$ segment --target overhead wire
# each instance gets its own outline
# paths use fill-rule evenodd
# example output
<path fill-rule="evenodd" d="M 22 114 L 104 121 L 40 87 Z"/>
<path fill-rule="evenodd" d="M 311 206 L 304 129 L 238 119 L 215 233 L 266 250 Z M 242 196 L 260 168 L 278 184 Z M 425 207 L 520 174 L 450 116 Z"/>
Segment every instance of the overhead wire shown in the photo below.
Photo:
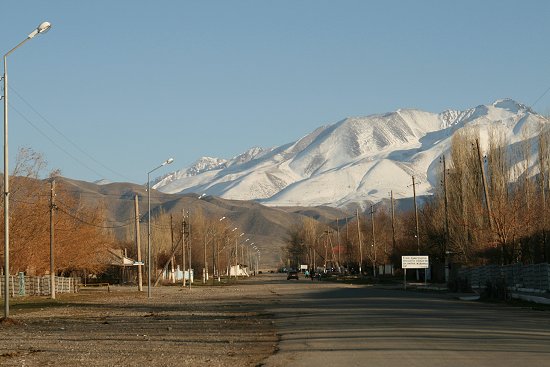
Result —
<path fill-rule="evenodd" d="M 118 224 L 110 226 L 102 226 L 92 223 L 88 220 L 84 219 L 80 217 L 76 214 L 70 212 L 70 206 L 58 198 L 57 198 L 56 202 L 56 206 L 64 213 L 83 223 L 88 224 L 92 226 L 100 228 L 113 229 L 125 227 L 130 226 L 135 219 L 135 216 L 132 216 L 126 219 L 117 221 L 108 221 L 108 223 L 128 223 L 123 225 Z M 168 225 L 158 224 L 152 221 L 151 226 L 157 229 L 161 229 L 166 230 L 172 228 Z M 12 198 L 12 201 L 23 204 L 31 205 L 35 205 L 37 202 L 31 202 L 23 200 Z M 145 223 L 148 221 L 148 213 L 144 213 L 139 216 L 140 222 Z M 104 196 L 109 196 L 104 194 L 98 193 L 84 193 L 95 197 Z M 64 190 L 62 191 L 57 191 L 58 194 L 63 192 L 80 194 L 80 191 L 74 191 Z M 35 196 L 42 197 L 50 197 L 50 194 L 35 194 Z M 126 199 L 118 198 L 121 200 L 127 200 L 133 202 L 135 199 Z M 59 207 L 61 206 L 65 207 L 65 209 Z M 119 196 L 113 194 L 111 196 Z"/>
<path fill-rule="evenodd" d="M 546 94 L 550 91 L 550 87 L 549 86 L 535 102 L 531 104 L 530 109 L 532 109 Z"/>
<path fill-rule="evenodd" d="M 134 218 L 133 216 L 124 220 L 120 220 L 115 222 L 105 221 L 107 223 L 126 223 L 124 224 L 119 224 L 111 226 L 101 226 L 84 219 L 75 214 L 69 212 L 70 208 L 68 205 L 58 199 L 56 201 L 56 208 L 62 212 L 78 220 L 83 223 L 100 228 L 112 229 L 126 227 L 132 224 Z M 63 210 L 63 207 L 68 208 Z"/>
<path fill-rule="evenodd" d="M 16 108 L 10 104 L 10 108 L 14 110 L 18 115 L 44 137 L 60 150 L 75 161 L 100 177 L 102 177 L 102 174 L 92 168 L 71 154 L 52 139 L 39 128 L 22 113 Z"/>
<path fill-rule="evenodd" d="M 17 91 L 11 84 L 9 89 L 34 112 L 38 116 L 49 126 L 61 136 L 70 144 L 76 149 L 88 158 L 97 164 L 115 175 L 128 181 L 132 181 L 129 178 L 112 169 L 96 159 L 90 154 L 84 150 L 75 143 L 61 131 L 52 123 L 38 111 L 24 98 Z M 94 173 L 98 174 L 97 171 L 93 170 Z M 89 169 L 89 166 L 85 165 L 85 167 Z M 101 178 L 102 176 L 100 173 L 99 175 Z M 63 152 L 67 153 L 66 151 Z"/>
<path fill-rule="evenodd" d="M 126 194 L 120 194 L 102 193 L 86 192 L 75 190 L 71 190 L 62 189 L 57 191 L 66 193 L 77 194 L 84 196 L 90 196 L 99 197 L 97 196 L 114 197 L 120 199 L 118 200 L 123 200 L 134 201 L 134 196 L 125 198 L 120 197 Z M 157 199 L 162 199 L 164 195 L 156 195 L 152 194 L 150 198 Z M 132 194 L 132 195 L 139 194 L 135 192 L 128 192 L 127 195 Z"/>
<path fill-rule="evenodd" d="M 61 211 L 61 212 L 86 225 L 98 228 L 107 229 L 115 229 L 127 227 L 131 225 L 131 223 L 123 224 L 124 225 L 110 226 L 105 226 L 92 223 L 81 218 L 65 210 L 59 206 L 57 206 L 57 210 Z"/>
<path fill-rule="evenodd" d="M 135 217 L 133 216 L 124 220 L 115 222 L 109 221 L 103 221 L 106 223 L 122 223 L 124 224 L 110 225 L 100 225 L 92 222 L 81 217 L 76 214 L 70 212 L 69 206 L 58 199 L 56 202 L 56 209 L 63 213 L 80 222 L 86 225 L 98 228 L 105 229 L 117 229 L 127 227 L 133 224 Z M 158 224 L 151 222 L 151 226 L 157 229 L 169 230 L 172 228 L 168 225 Z M 31 205 L 37 204 L 17 199 L 12 199 L 13 202 Z M 139 218 L 140 222 L 146 222 L 147 214 L 142 214 Z M 48 209 L 45 213 L 49 212 L 49 209 Z"/>

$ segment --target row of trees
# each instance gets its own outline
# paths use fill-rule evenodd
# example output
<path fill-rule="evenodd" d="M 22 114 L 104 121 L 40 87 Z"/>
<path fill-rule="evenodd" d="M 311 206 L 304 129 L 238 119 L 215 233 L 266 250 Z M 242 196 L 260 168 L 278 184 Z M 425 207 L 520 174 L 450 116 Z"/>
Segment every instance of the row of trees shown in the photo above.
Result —
<path fill-rule="evenodd" d="M 41 155 L 28 148 L 19 150 L 10 180 L 10 269 L 8 269 L 11 274 L 22 272 L 33 275 L 40 275 L 50 272 L 50 229 L 51 197 L 51 182 L 60 171 L 52 171 L 48 180 L 39 180 L 38 176 L 47 163 Z M 56 192 L 53 220 L 55 235 L 54 249 L 56 274 L 68 274 L 75 271 L 100 272 L 108 265 L 108 249 L 113 246 L 113 236 L 104 228 L 104 209 L 97 207 L 82 207 L 77 197 L 59 183 Z M 2 242 L 0 252 L 4 259 L 4 226 L 0 230 Z M 4 214 L 2 210 L 0 216 L 2 223 Z M 2 266 L 2 272 L 7 271 Z"/>
<path fill-rule="evenodd" d="M 479 147 L 479 133 L 474 130 L 465 130 L 454 135 L 451 153 L 451 166 L 445 172 L 444 177 L 447 187 L 442 186 L 425 207 L 425 226 L 427 239 L 433 250 L 452 252 L 461 262 L 468 264 L 490 263 L 507 264 L 519 262 L 526 263 L 548 262 L 549 249 L 547 235 L 549 227 L 547 215 L 547 199 L 549 187 L 550 161 L 550 130 L 545 129 L 533 138 L 526 138 L 513 144 L 501 133 L 495 129 L 488 132 L 486 154 L 483 156 Z M 435 219 L 445 217 L 445 221 Z"/>
<path fill-rule="evenodd" d="M 59 170 L 52 171 L 47 179 L 41 181 L 40 176 L 47 164 L 42 155 L 29 148 L 19 149 L 10 179 L 10 275 L 21 271 L 31 275 L 40 275 L 48 273 L 50 269 L 50 215 L 53 214 L 55 267 L 57 274 L 83 273 L 101 274 L 117 260 L 116 252 L 120 251 L 130 258 L 137 259 L 136 228 L 133 220 L 118 223 L 108 222 L 104 206 L 109 204 L 101 200 L 83 201 L 79 194 L 65 185 L 63 180 L 56 180 L 54 203 L 52 207 L 52 183 L 59 174 Z M 190 263 L 196 272 L 201 269 L 223 274 L 230 265 L 241 264 L 253 265 L 257 250 L 252 251 L 251 241 L 224 217 L 214 218 L 204 215 L 200 209 L 192 208 L 179 216 L 165 213 L 162 208 L 151 217 L 152 235 L 152 268 L 157 276 L 158 270 L 169 264 L 169 270 L 178 266 L 188 268 Z M 142 260 L 146 260 L 147 228 L 147 213 L 138 216 L 141 223 L 139 236 L 140 240 Z M 4 257 L 3 243 L 0 249 L 0 257 Z M 185 259 L 183 252 L 182 240 L 185 239 Z M 2 225 L 0 235 L 4 238 Z M 0 217 L 3 222 L 3 210 Z"/>
<path fill-rule="evenodd" d="M 483 135 L 485 151 L 480 148 L 480 131 L 475 129 L 462 129 L 453 136 L 451 149 L 446 161 L 442 156 L 438 179 L 440 183 L 431 197 L 424 199 L 418 210 L 401 210 L 393 215 L 392 202 L 381 202 L 359 215 L 324 224 L 308 219 L 289 231 L 286 253 L 289 265 L 306 264 L 331 267 L 338 265 L 354 269 L 368 269 L 384 264 L 400 264 L 401 255 L 429 255 L 432 263 L 444 264 L 448 262 L 475 265 L 487 263 L 506 264 L 518 262 L 535 263 L 548 261 L 549 251 L 548 236 L 547 199 L 550 186 L 550 131 L 546 129 L 530 138 L 526 136 L 519 142 L 510 143 L 498 129 L 492 129 Z"/>

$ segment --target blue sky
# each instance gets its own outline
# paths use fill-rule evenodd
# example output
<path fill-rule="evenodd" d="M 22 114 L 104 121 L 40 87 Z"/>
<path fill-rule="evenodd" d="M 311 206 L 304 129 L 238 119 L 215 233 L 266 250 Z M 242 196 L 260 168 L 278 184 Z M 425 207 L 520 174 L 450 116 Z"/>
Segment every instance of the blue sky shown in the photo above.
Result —
<path fill-rule="evenodd" d="M 0 51 L 3 55 L 22 40 L 43 20 L 51 21 L 53 30 L 34 39 L 9 56 L 10 108 L 9 133 L 11 162 L 19 147 L 31 147 L 45 155 L 50 169 L 60 168 L 64 176 L 89 181 L 105 178 L 111 181 L 146 182 L 147 172 L 169 157 L 175 157 L 175 163 L 154 173 L 161 174 L 188 166 L 201 156 L 232 157 L 254 146 L 270 147 L 294 141 L 322 125 L 334 123 L 346 117 L 388 112 L 401 108 L 416 108 L 437 113 L 449 108 L 464 109 L 508 97 L 530 106 L 550 87 L 550 1 L 390 1 L 344 0 L 154 1 L 130 0 L 61 1 L 3 0 L 0 27 Z M 536 111 L 550 114 L 550 91 L 533 106 Z"/>

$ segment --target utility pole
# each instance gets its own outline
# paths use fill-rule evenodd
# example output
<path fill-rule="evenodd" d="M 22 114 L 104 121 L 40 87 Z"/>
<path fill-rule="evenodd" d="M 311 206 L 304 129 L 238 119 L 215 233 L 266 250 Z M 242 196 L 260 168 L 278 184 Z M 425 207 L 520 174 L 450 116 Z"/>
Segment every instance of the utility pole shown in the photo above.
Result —
<path fill-rule="evenodd" d="M 350 262 L 351 246 L 351 242 L 349 239 L 349 232 L 348 219 L 347 215 L 345 219 L 346 225 L 346 267 L 349 271 L 350 266 Z"/>
<path fill-rule="evenodd" d="M 448 251 L 449 242 L 450 238 L 450 232 L 448 212 L 448 203 L 447 184 L 447 180 L 446 178 L 447 174 L 445 156 L 444 154 L 442 158 L 443 168 L 443 180 L 444 198 L 445 220 L 445 243 L 444 248 L 445 270 L 445 282 L 447 283 L 449 280 L 450 270 L 449 272 L 450 265 Z"/>
<path fill-rule="evenodd" d="M 445 250 L 447 250 L 447 246 L 450 238 L 450 229 L 449 225 L 448 208 L 448 201 L 447 180 L 446 178 L 447 174 L 445 156 L 444 154 L 442 158 L 443 168 L 443 177 L 444 199 L 445 218 L 446 238 L 446 243 Z"/>
<path fill-rule="evenodd" d="M 488 188 L 485 171 L 479 143 L 479 139 L 476 139 L 476 144 L 478 156 L 481 172 L 484 191 L 486 202 L 486 206 L 488 214 L 489 220 L 489 226 L 492 233 L 493 227 L 493 218 L 491 204 L 488 192 Z"/>
<path fill-rule="evenodd" d="M 371 210 L 370 214 L 371 214 L 372 234 L 372 250 L 373 256 L 372 260 L 373 264 L 373 276 L 376 277 L 376 253 L 375 234 L 374 214 L 374 208 L 372 204 L 371 206 Z"/>
<path fill-rule="evenodd" d="M 54 256 L 54 228 L 55 230 L 54 221 L 54 212 L 56 208 L 55 199 L 56 194 L 55 193 L 55 180 L 51 180 L 50 211 L 50 291 L 51 299 L 55 299 L 56 297 L 55 267 Z"/>
<path fill-rule="evenodd" d="M 203 284 L 205 284 L 208 279 L 208 275 L 207 270 L 208 272 L 208 267 L 206 255 L 207 230 L 206 229 L 204 236 L 204 252 L 203 250 L 204 258 L 203 272 L 202 276 Z"/>
<path fill-rule="evenodd" d="M 413 197 L 414 202 L 415 222 L 415 228 L 416 232 L 415 236 L 417 241 L 417 254 L 420 255 L 420 248 L 419 229 L 418 212 L 417 208 L 416 195 L 416 187 L 415 178 L 416 177 L 412 176 Z M 416 277 L 418 281 L 420 278 L 420 274 L 418 269 L 416 269 Z"/>
<path fill-rule="evenodd" d="M 238 269 L 238 240 L 240 236 L 237 236 L 235 240 L 235 280 L 239 279 L 238 278 L 238 273 L 237 275 Z"/>
<path fill-rule="evenodd" d="M 391 215 L 392 235 L 392 251 L 395 250 L 396 245 L 395 228 L 395 211 L 394 202 L 393 191 L 390 191 L 391 203 Z"/>
<path fill-rule="evenodd" d="M 140 240 L 140 226 L 139 209 L 139 205 L 138 196 L 136 193 L 134 202 L 135 220 L 135 240 L 137 249 L 138 275 L 138 291 L 143 291 L 142 267 L 141 249 Z"/>
<path fill-rule="evenodd" d="M 541 185 L 542 207 L 542 224 L 543 222 L 542 229 L 542 259 L 543 261 L 547 261 L 546 254 L 546 244 L 547 240 L 546 221 L 547 223 L 546 216 L 546 192 L 544 178 L 541 178 Z"/>
<path fill-rule="evenodd" d="M 341 249 L 340 233 L 339 228 L 339 218 L 336 218 L 337 230 L 337 236 L 338 254 L 337 258 L 338 260 L 338 270 L 340 273 L 341 259 L 340 257 Z"/>
<path fill-rule="evenodd" d="M 170 278 L 172 283 L 175 283 L 175 258 L 173 255 L 170 260 L 171 266 L 171 271 Z M 174 235 L 173 220 L 173 216 L 174 215 L 170 214 L 170 223 L 171 243 L 171 248 L 174 249 Z"/>
<path fill-rule="evenodd" d="M 212 279 L 212 283 L 214 286 L 214 281 L 216 269 L 216 233 L 213 233 L 212 240 L 212 273 L 211 275 Z"/>
<path fill-rule="evenodd" d="M 182 243 L 182 270 L 183 274 L 182 281 L 182 287 L 186 287 L 185 271 L 186 261 L 185 257 L 186 253 L 185 231 L 185 209 L 182 209 L 182 225 L 181 229 Z"/>
<path fill-rule="evenodd" d="M 329 231 L 324 231 L 325 235 L 326 235 L 326 239 L 325 246 L 324 245 L 325 251 L 324 265 L 325 273 L 327 268 L 328 251 L 328 247 L 329 243 L 328 244 L 329 239 L 329 235 L 328 237 Z"/>
<path fill-rule="evenodd" d="M 415 225 L 416 235 L 415 235 L 417 242 L 417 254 L 420 255 L 420 248 L 419 229 L 419 225 L 418 214 L 416 196 L 416 191 L 415 186 L 416 188 L 415 178 L 413 175 L 412 177 L 413 196 L 414 202 L 415 221 Z"/>
<path fill-rule="evenodd" d="M 358 234 L 359 250 L 360 254 L 359 269 L 359 274 L 362 275 L 362 258 L 363 260 L 362 252 L 361 233 L 360 228 L 359 215 L 359 211 L 357 208 L 356 210 L 357 226 Z"/>
<path fill-rule="evenodd" d="M 189 288 L 191 291 L 193 281 L 194 279 L 194 272 L 192 269 L 192 251 L 191 232 L 192 228 L 190 218 L 190 213 L 188 210 L 187 214 L 188 232 L 189 243 L 188 244 L 189 251 L 188 249 L 188 255 L 189 261 L 188 259 L 189 265 Z"/>
<path fill-rule="evenodd" d="M 542 260 L 546 262 L 546 236 L 547 238 L 546 229 L 546 185 L 545 181 L 546 171 L 546 164 L 545 160 L 546 158 L 544 153 L 547 148 L 548 142 L 546 139 L 542 140 L 542 133 L 539 138 L 539 148 L 540 184 L 541 190 L 542 208 L 541 212 L 542 220 L 542 247 L 541 245 Z"/>

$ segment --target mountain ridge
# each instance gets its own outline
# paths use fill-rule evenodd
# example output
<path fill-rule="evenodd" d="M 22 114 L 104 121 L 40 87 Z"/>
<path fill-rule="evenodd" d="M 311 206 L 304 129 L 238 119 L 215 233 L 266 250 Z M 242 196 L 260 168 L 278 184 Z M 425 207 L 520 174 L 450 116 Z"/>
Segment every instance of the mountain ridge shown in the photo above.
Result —
<path fill-rule="evenodd" d="M 393 112 L 345 118 L 333 124 L 320 126 L 294 142 L 271 148 L 254 147 L 231 159 L 202 157 L 190 167 L 171 173 L 157 182 L 154 187 L 166 193 L 204 193 L 228 199 L 245 200 L 255 200 L 268 206 L 312 206 L 325 205 L 344 208 L 358 203 L 377 202 L 388 196 L 390 189 L 403 197 L 411 197 L 410 176 L 418 177 L 417 195 L 426 195 L 431 193 L 436 182 L 436 160 L 449 150 L 451 138 L 456 131 L 466 128 L 479 128 L 483 146 L 488 130 L 493 127 L 502 130 L 512 143 L 531 137 L 547 120 L 526 106 L 511 99 L 499 99 L 490 104 L 477 106 L 463 111 L 450 109 L 437 113 L 428 112 L 415 109 L 399 109 Z"/>

